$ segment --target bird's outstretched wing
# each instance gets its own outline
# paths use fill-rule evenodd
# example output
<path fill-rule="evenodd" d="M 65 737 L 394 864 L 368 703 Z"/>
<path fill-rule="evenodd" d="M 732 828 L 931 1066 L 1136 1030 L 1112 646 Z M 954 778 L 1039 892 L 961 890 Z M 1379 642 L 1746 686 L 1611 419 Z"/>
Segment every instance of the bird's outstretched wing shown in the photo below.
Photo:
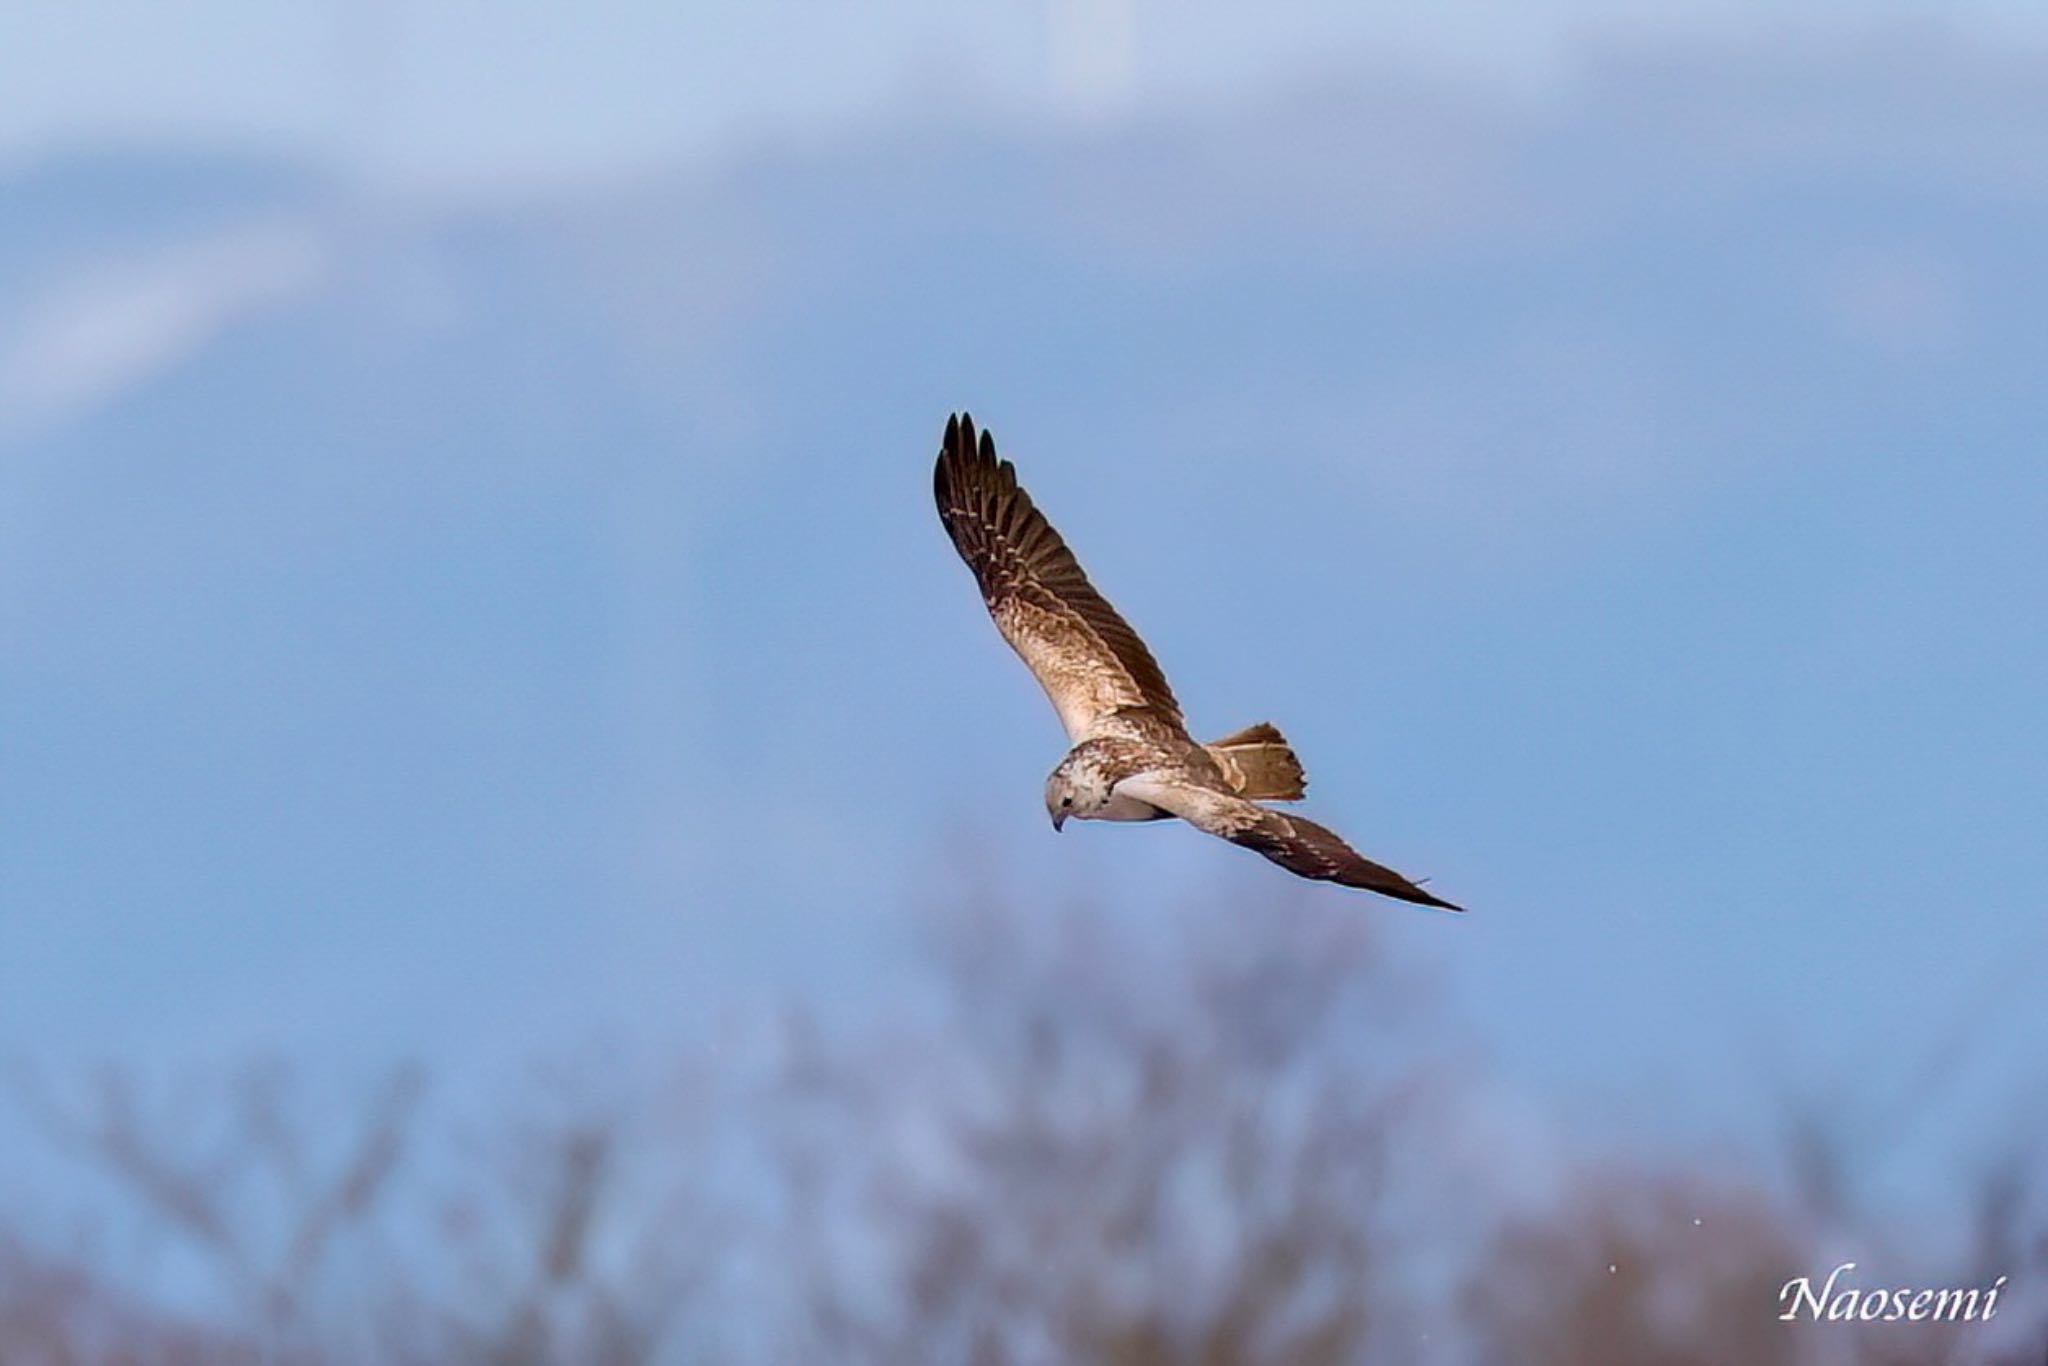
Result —
<path fill-rule="evenodd" d="M 1116 789 L 1165 810 L 1204 831 L 1253 850 L 1299 876 L 1363 889 L 1417 904 L 1456 911 L 1464 908 L 1437 897 L 1393 870 L 1364 858 L 1328 829 L 1299 816 L 1278 812 L 1195 780 L 1192 776 L 1152 773 L 1124 780 Z"/>
<path fill-rule="evenodd" d="M 1044 687 L 1071 740 L 1086 739 L 1097 722 L 1118 710 L 1150 708 L 1179 728 L 1182 715 L 1163 674 L 1140 638 L 1089 582 L 1070 550 L 1018 483 L 1012 464 L 999 460 L 988 432 L 977 433 L 971 418 L 964 414 L 949 420 L 933 477 L 939 515 L 957 550 L 974 573 L 994 623 Z"/>

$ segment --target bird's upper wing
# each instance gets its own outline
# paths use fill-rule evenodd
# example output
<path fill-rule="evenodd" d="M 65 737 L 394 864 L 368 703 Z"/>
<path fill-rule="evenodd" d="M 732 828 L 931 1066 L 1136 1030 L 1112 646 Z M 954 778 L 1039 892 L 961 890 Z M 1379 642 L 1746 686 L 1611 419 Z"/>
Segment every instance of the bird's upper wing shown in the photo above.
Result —
<path fill-rule="evenodd" d="M 1303 878 L 1330 881 L 1427 906 L 1459 911 L 1461 907 L 1437 897 L 1395 871 L 1364 858 L 1330 830 L 1299 816 L 1277 812 L 1200 781 L 1192 774 L 1155 771 L 1125 780 L 1115 789 L 1165 810 L 1206 832 L 1251 849 Z"/>
<path fill-rule="evenodd" d="M 997 459 L 993 440 L 964 414 L 949 420 L 933 478 L 939 515 L 957 550 L 974 573 L 994 623 L 1042 684 L 1071 740 L 1083 740 L 1103 717 L 1123 709 L 1150 708 L 1179 727 L 1182 715 L 1163 674 L 1140 638 L 1089 582 L 1070 550 L 1018 483 L 1012 464 Z"/>

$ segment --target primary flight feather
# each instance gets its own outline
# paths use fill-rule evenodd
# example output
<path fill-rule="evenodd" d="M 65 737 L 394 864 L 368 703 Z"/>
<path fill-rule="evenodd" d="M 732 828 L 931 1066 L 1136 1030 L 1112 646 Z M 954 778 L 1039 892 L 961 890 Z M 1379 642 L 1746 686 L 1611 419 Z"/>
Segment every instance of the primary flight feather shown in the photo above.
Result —
<path fill-rule="evenodd" d="M 933 477 L 939 515 L 955 547 L 972 570 L 995 625 L 1043 686 L 1073 746 L 1046 781 L 1046 805 L 1056 831 L 1068 819 L 1149 820 L 1173 817 L 1248 848 L 1304 878 L 1326 880 L 1428 906 L 1460 910 L 1392 870 L 1362 857 L 1330 830 L 1258 803 L 1301 799 L 1306 785 L 1301 767 L 1279 730 L 1264 722 L 1208 745 L 1192 741 L 1165 676 L 1141 639 L 1091 584 L 1071 551 L 1021 487 L 1011 462 L 998 459 L 992 438 L 964 414 L 949 420 Z"/>

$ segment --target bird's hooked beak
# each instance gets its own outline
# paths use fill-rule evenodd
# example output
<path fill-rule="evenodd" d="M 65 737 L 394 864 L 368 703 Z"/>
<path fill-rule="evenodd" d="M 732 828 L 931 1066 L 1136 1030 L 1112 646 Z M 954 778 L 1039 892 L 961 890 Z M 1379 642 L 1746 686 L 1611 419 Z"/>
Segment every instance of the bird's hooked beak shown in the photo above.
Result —
<path fill-rule="evenodd" d="M 1053 809 L 1050 813 L 1052 825 L 1056 833 L 1060 832 L 1068 814 L 1064 809 Z"/>

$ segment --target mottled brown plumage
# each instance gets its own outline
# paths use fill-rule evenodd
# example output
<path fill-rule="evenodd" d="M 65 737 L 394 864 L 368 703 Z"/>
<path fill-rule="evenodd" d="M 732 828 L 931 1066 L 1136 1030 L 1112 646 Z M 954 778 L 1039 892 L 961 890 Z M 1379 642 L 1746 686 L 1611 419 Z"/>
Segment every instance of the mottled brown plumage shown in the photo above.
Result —
<path fill-rule="evenodd" d="M 1301 766 L 1279 730 L 1263 722 L 1205 747 L 1191 739 L 1167 680 L 1141 639 L 1090 583 L 1070 550 L 1019 484 L 1012 464 L 998 459 L 992 438 L 963 413 L 949 421 L 934 473 L 935 497 L 942 524 L 975 577 L 993 621 L 1045 690 L 1074 746 L 1048 779 L 1046 801 L 1056 830 L 1066 819 L 1149 820 L 1173 816 L 1262 855 L 1301 877 L 1334 882 L 1429 906 L 1460 910 L 1384 866 L 1366 859 L 1321 825 L 1258 805 L 1253 799 L 1298 800 L 1307 785 Z"/>
<path fill-rule="evenodd" d="M 1043 684 L 1071 739 L 1079 742 L 1102 717 L 1123 709 L 1151 709 L 1178 724 L 1182 716 L 1164 676 L 1139 637 L 1091 585 L 1069 549 L 1019 485 L 1010 462 L 997 460 L 992 438 L 984 431 L 977 440 L 973 420 L 964 414 L 950 421 L 933 480 L 940 517 L 960 554 L 973 571 L 996 626 Z"/>

